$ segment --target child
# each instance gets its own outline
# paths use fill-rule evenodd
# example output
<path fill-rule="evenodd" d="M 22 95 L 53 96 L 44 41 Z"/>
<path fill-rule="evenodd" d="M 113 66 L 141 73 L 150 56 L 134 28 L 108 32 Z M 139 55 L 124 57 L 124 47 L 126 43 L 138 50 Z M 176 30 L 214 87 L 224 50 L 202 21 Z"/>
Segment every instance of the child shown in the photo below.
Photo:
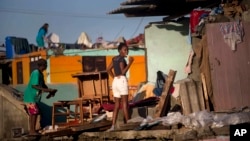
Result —
<path fill-rule="evenodd" d="M 45 84 L 44 77 L 42 72 L 47 69 L 47 64 L 46 60 L 42 59 L 39 59 L 37 63 L 38 65 L 38 69 L 35 69 L 31 74 L 29 82 L 24 92 L 24 101 L 26 108 L 27 112 L 29 115 L 29 121 L 30 129 L 29 134 L 32 135 L 38 135 L 38 134 L 35 130 L 35 126 L 37 118 L 37 116 L 39 113 L 39 109 L 36 103 L 37 101 L 37 97 L 43 92 L 49 92 L 49 93 L 54 95 L 57 90 L 55 89 L 49 89 Z"/>
<path fill-rule="evenodd" d="M 126 44 L 122 43 L 120 43 L 118 47 L 118 49 L 119 55 L 112 58 L 112 62 L 110 64 L 107 69 L 108 74 L 114 79 L 112 83 L 112 89 L 114 97 L 115 105 L 115 107 L 113 113 L 112 125 L 110 129 L 106 131 L 111 131 L 115 130 L 115 125 L 117 118 L 120 104 L 121 100 L 122 102 L 123 111 L 125 119 L 125 124 L 129 118 L 128 111 L 128 84 L 126 76 L 126 73 L 130 67 L 134 60 L 134 58 L 133 57 L 129 57 L 129 63 L 126 62 L 125 58 L 128 54 L 128 47 Z M 114 69 L 114 72 L 111 70 Z"/>

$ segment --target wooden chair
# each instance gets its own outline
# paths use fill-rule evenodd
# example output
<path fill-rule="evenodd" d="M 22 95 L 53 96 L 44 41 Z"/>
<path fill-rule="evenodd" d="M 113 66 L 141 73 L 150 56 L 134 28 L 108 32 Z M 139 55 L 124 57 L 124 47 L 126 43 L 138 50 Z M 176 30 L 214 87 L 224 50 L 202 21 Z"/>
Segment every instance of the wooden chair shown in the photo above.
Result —
<path fill-rule="evenodd" d="M 70 119 L 72 119 L 72 116 L 75 121 L 79 121 L 78 122 L 73 124 L 83 124 L 84 122 L 84 115 L 82 107 L 82 105 L 86 105 L 87 101 L 82 99 L 75 99 L 77 100 L 65 101 L 61 101 L 55 102 L 53 103 L 52 114 L 52 126 L 54 130 L 56 123 L 58 123 L 60 125 L 67 126 L 71 126 L 70 123 Z M 65 116 L 66 118 L 66 122 L 56 122 L 56 117 L 58 117 L 59 116 Z M 71 106 L 75 106 L 73 111 L 71 111 Z M 91 110 L 91 107 L 90 108 Z"/>

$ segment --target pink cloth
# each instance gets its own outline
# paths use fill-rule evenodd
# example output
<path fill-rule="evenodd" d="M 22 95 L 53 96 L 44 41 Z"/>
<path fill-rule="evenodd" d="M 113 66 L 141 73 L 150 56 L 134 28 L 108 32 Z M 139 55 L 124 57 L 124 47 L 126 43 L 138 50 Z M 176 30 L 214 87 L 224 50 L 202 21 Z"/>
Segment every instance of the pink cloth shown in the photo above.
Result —
<path fill-rule="evenodd" d="M 26 104 L 27 111 L 29 115 L 35 115 L 39 114 L 39 110 L 38 106 L 34 103 L 30 103 L 32 104 Z"/>

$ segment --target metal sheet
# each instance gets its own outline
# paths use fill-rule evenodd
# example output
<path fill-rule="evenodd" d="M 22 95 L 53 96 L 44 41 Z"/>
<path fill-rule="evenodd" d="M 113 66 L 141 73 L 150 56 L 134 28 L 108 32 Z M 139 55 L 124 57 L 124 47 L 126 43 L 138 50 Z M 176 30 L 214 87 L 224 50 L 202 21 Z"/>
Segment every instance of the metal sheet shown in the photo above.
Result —
<path fill-rule="evenodd" d="M 214 105 L 215 111 L 224 111 L 230 110 L 234 108 L 238 109 L 246 106 L 250 106 L 250 86 L 249 88 L 250 80 L 250 40 L 246 40 L 250 38 L 250 24 L 244 21 L 243 25 L 244 31 L 244 35 L 243 42 L 236 45 L 236 49 L 237 50 L 233 51 L 228 44 L 226 44 L 222 34 L 220 31 L 220 23 L 213 24 L 209 24 L 206 26 L 208 45 L 210 66 L 211 70 L 211 76 L 213 89 L 214 101 Z"/>

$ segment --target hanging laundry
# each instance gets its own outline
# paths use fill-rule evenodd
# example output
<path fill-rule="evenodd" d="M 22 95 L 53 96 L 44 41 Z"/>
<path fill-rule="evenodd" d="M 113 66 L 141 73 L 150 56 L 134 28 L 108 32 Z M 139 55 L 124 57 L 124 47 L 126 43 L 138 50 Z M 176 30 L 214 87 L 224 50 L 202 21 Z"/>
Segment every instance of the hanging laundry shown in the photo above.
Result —
<path fill-rule="evenodd" d="M 199 23 L 200 21 L 201 15 L 205 14 L 209 14 L 211 11 L 211 9 L 196 8 L 198 9 L 193 9 L 190 14 L 190 25 L 191 33 L 195 33 L 195 28 Z"/>
<path fill-rule="evenodd" d="M 59 35 L 58 35 L 55 33 L 51 33 L 47 36 L 49 47 L 55 48 L 60 46 L 59 45 L 60 40 Z"/>
<path fill-rule="evenodd" d="M 78 44 L 86 46 L 88 48 L 92 48 L 92 44 L 93 45 L 90 38 L 87 34 L 88 33 L 82 32 L 78 38 L 76 42 Z"/>
<path fill-rule="evenodd" d="M 220 24 L 220 30 L 223 35 L 225 43 L 229 45 L 231 49 L 231 50 L 235 51 L 236 49 L 236 44 L 238 44 L 242 42 L 243 41 L 244 31 L 242 22 L 238 21 L 236 22 L 229 22 Z"/>

